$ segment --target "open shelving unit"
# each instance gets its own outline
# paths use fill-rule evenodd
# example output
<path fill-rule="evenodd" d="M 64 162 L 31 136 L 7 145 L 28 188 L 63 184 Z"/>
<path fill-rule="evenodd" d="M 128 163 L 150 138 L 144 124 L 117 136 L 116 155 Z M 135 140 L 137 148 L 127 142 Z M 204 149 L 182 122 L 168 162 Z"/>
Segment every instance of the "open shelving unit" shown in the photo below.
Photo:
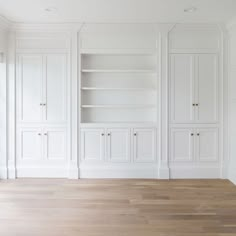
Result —
<path fill-rule="evenodd" d="M 127 123 L 137 122 L 146 123 L 153 123 L 157 122 L 157 106 L 158 98 L 157 94 L 158 86 L 158 58 L 156 53 L 124 53 L 126 52 L 118 53 L 97 53 L 90 50 L 89 53 L 83 52 L 81 54 L 81 74 L 80 89 L 81 98 L 80 102 L 81 116 L 81 123 L 113 123 L 117 122 L 122 123 L 126 122 Z"/>

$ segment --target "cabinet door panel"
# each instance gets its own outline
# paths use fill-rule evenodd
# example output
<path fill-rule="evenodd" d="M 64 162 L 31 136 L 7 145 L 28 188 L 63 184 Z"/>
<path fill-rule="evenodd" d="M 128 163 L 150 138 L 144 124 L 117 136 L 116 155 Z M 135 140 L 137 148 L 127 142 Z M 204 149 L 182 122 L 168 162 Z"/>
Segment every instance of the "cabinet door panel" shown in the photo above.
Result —
<path fill-rule="evenodd" d="M 152 162 L 156 160 L 156 140 L 155 129 L 134 129 L 134 161 L 137 162 Z"/>
<path fill-rule="evenodd" d="M 107 129 L 107 157 L 108 161 L 115 162 L 126 162 L 130 160 L 130 130 L 128 129 Z"/>
<path fill-rule="evenodd" d="M 203 54 L 197 56 L 196 64 L 197 72 L 196 70 L 197 76 L 196 96 L 196 100 L 199 105 L 195 108 L 198 110 L 196 120 L 198 122 L 204 123 L 217 122 L 218 118 L 218 112 L 217 108 L 218 102 L 217 103 L 218 97 L 218 64 L 218 59 L 216 55 L 212 54 Z"/>
<path fill-rule="evenodd" d="M 102 161 L 104 158 L 104 144 L 105 146 L 104 140 L 105 136 L 104 131 L 103 129 L 85 129 L 81 130 L 81 160 L 84 161 Z"/>
<path fill-rule="evenodd" d="M 19 144 L 18 146 L 19 150 L 18 154 L 18 158 L 24 160 L 38 160 L 42 159 L 42 133 L 40 128 L 21 128 L 19 132 Z"/>
<path fill-rule="evenodd" d="M 58 54 L 59 55 L 47 55 L 45 59 L 46 69 L 45 74 L 46 74 L 45 78 L 46 100 L 46 121 L 53 122 L 61 122 L 65 121 L 66 108 L 66 57 L 67 56 Z"/>
<path fill-rule="evenodd" d="M 44 140 L 45 146 L 44 144 L 45 150 L 45 158 L 49 160 L 58 160 L 66 159 L 66 132 L 64 129 L 58 128 L 53 128 L 49 129 L 45 129 L 43 133 Z"/>
<path fill-rule="evenodd" d="M 171 144 L 170 148 L 171 156 L 171 161 L 176 162 L 187 161 L 192 161 L 194 158 L 194 137 L 192 134 L 194 133 L 192 129 L 184 128 L 181 128 L 177 129 L 172 129 L 171 132 Z"/>
<path fill-rule="evenodd" d="M 18 100 L 19 108 L 19 113 L 20 115 L 19 120 L 22 122 L 38 122 L 42 121 L 42 106 L 40 105 L 42 102 L 42 83 L 43 77 L 42 73 L 43 67 L 42 60 L 42 56 L 38 55 L 25 55 L 19 57 L 19 80 L 20 78 L 19 85 L 19 102 Z"/>
<path fill-rule="evenodd" d="M 193 103 L 194 75 L 194 56 L 185 54 L 175 54 L 171 56 L 171 83 L 170 87 L 171 99 L 171 121 L 174 123 L 188 123 L 193 121 L 194 117 Z"/>
<path fill-rule="evenodd" d="M 197 159 L 200 161 L 217 161 L 218 159 L 218 129 L 202 128 L 203 129 L 198 129 L 197 132 L 200 135 L 197 135 L 197 139 L 196 143 L 197 147 L 196 146 L 197 154 Z"/>

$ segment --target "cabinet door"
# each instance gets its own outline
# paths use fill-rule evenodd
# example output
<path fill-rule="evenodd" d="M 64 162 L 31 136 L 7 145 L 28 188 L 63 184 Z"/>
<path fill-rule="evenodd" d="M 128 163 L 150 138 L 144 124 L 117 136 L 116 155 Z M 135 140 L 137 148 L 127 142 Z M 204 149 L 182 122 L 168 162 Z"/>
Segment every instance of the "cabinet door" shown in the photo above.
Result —
<path fill-rule="evenodd" d="M 41 128 L 36 128 L 23 128 L 19 129 L 18 140 L 18 160 L 27 160 L 31 161 L 38 160 L 42 159 L 42 132 Z"/>
<path fill-rule="evenodd" d="M 105 145 L 104 140 L 105 136 L 104 129 L 82 129 L 81 132 L 81 160 L 84 161 L 90 161 L 95 162 L 104 160 L 104 153 Z"/>
<path fill-rule="evenodd" d="M 197 160 L 200 161 L 204 162 L 205 161 L 217 161 L 218 159 L 218 129 L 214 128 L 202 128 L 197 130 L 196 148 L 197 152 Z"/>
<path fill-rule="evenodd" d="M 172 162 L 180 162 L 187 161 L 185 162 L 193 161 L 194 157 L 194 133 L 193 129 L 185 128 L 175 128 L 171 129 L 171 143 L 170 147 L 171 159 Z"/>
<path fill-rule="evenodd" d="M 42 121 L 42 104 L 43 100 L 42 95 L 43 97 L 42 91 L 43 75 L 42 70 L 43 72 L 43 60 L 42 56 L 38 55 L 23 55 L 19 57 L 19 71 L 18 69 L 19 77 L 17 89 L 19 95 L 17 100 L 18 106 L 18 112 L 19 116 L 18 120 L 22 122 L 38 122 Z"/>
<path fill-rule="evenodd" d="M 171 57 L 171 68 L 170 75 L 171 77 L 170 82 L 171 104 L 171 123 L 191 123 L 194 119 L 193 99 L 194 95 L 194 56 L 186 54 L 172 54 Z"/>
<path fill-rule="evenodd" d="M 130 129 L 107 129 L 107 144 L 107 160 L 113 162 L 126 162 L 130 160 Z"/>
<path fill-rule="evenodd" d="M 66 158 L 66 130 L 63 128 L 45 128 L 42 134 L 44 141 L 44 158 L 48 160 L 65 160 Z"/>
<path fill-rule="evenodd" d="M 217 99 L 218 101 L 218 59 L 217 55 L 211 54 L 204 54 L 196 56 L 196 87 L 195 92 L 196 98 L 196 102 L 199 106 L 196 106 L 197 111 L 196 116 L 196 121 L 203 123 L 212 123 L 217 122 L 218 118 L 218 112 L 217 108 L 218 104 Z"/>
<path fill-rule="evenodd" d="M 155 129 L 134 129 L 133 135 L 134 139 L 134 153 L 134 162 L 154 162 L 156 159 L 156 138 Z"/>
<path fill-rule="evenodd" d="M 45 88 L 44 92 L 45 92 L 44 98 L 45 96 L 45 101 L 44 103 L 46 104 L 45 109 L 46 113 L 45 114 L 45 120 L 49 122 L 64 122 L 66 118 L 66 76 L 67 78 L 66 71 L 66 55 L 57 54 L 55 55 L 49 55 L 45 56 L 45 63 L 44 61 L 45 67 Z"/>

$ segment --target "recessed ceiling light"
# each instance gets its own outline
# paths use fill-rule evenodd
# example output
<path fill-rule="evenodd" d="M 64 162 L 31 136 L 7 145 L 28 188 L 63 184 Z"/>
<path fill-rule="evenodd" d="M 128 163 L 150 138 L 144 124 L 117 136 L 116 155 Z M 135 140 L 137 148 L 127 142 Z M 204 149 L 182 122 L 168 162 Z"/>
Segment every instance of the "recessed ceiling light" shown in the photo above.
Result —
<path fill-rule="evenodd" d="M 49 12 L 53 12 L 51 13 L 56 12 L 57 12 L 57 8 L 55 7 L 49 7 L 44 9 L 46 10 L 44 11 Z"/>
<path fill-rule="evenodd" d="M 190 13 L 198 11 L 197 10 L 197 8 L 195 7 L 188 7 L 190 8 L 185 8 L 184 11 L 186 13 Z"/>

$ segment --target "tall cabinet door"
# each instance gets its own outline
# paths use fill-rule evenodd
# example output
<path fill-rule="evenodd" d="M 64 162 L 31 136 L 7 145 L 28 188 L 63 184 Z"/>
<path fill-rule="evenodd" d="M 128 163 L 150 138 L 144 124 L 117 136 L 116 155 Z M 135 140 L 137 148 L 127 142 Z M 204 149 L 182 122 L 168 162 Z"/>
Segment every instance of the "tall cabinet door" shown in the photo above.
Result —
<path fill-rule="evenodd" d="M 49 122 L 64 122 L 66 119 L 66 79 L 67 69 L 66 55 L 60 54 L 53 54 L 51 55 L 46 55 L 44 65 L 45 63 L 45 83 L 44 96 L 45 100 L 44 104 L 46 104 L 45 120 Z"/>
<path fill-rule="evenodd" d="M 181 162 L 186 161 L 184 162 L 193 161 L 194 157 L 194 130 L 190 128 L 174 128 L 172 129 L 171 130 L 171 145 L 170 143 L 171 161 L 174 162 Z"/>
<path fill-rule="evenodd" d="M 196 106 L 197 111 L 196 116 L 196 121 L 203 123 L 213 123 L 218 121 L 218 109 L 217 111 L 218 103 L 218 59 L 217 55 L 213 54 L 202 54 L 196 56 L 196 87 L 195 92 L 196 102 L 198 106 Z"/>
<path fill-rule="evenodd" d="M 200 128 L 202 129 L 197 129 L 196 149 L 197 151 L 197 160 L 202 162 L 207 161 L 217 161 L 218 159 L 218 129 L 216 128 Z"/>
<path fill-rule="evenodd" d="M 194 56 L 190 54 L 172 54 L 171 57 L 171 72 L 170 70 L 171 78 L 170 84 L 171 102 L 171 123 L 191 123 L 194 119 L 193 98 L 194 100 Z"/>
<path fill-rule="evenodd" d="M 126 128 L 122 129 L 117 129 L 113 128 L 115 129 L 107 129 L 107 143 L 106 141 L 107 147 L 107 160 L 113 162 L 126 162 L 130 160 L 130 129 Z"/>
<path fill-rule="evenodd" d="M 18 92 L 18 120 L 21 122 L 42 122 L 42 110 L 43 96 L 42 92 L 43 74 L 43 57 L 40 55 L 20 55 L 19 58 L 19 66 L 18 71 L 19 75 L 17 80 Z"/>

